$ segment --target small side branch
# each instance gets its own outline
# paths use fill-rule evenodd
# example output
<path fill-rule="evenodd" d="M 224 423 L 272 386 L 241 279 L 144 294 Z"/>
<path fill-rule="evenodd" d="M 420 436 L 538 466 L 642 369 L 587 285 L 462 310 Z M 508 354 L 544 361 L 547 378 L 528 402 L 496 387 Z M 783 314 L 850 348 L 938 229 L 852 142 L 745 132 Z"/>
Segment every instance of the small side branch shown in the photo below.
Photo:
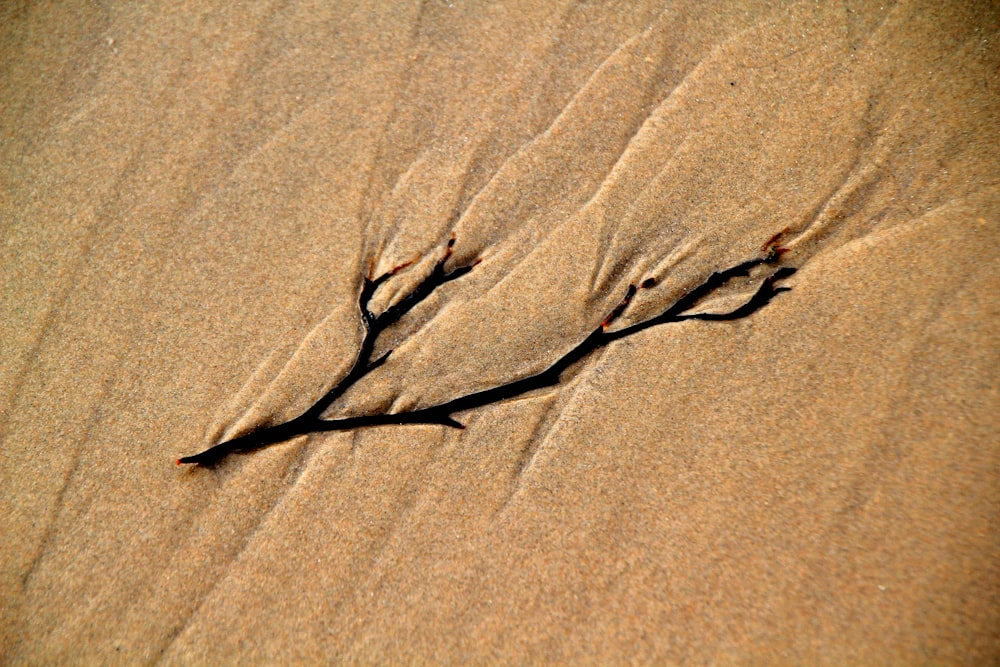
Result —
<path fill-rule="evenodd" d="M 369 304 L 380 285 L 406 265 L 401 266 L 374 279 L 367 277 L 358 296 L 365 332 L 356 360 L 346 376 L 303 414 L 288 422 L 264 428 L 219 444 L 200 453 L 179 459 L 178 464 L 214 465 L 231 453 L 246 453 L 311 432 L 347 430 L 379 425 L 425 424 L 464 428 L 454 414 L 519 396 L 538 389 L 557 385 L 568 368 L 602 346 L 655 326 L 687 320 L 722 321 L 746 317 L 768 304 L 776 295 L 790 289 L 776 284 L 796 271 L 790 267 L 780 267 L 764 279 L 755 294 L 740 307 L 725 313 L 688 313 L 704 298 L 735 278 L 748 276 L 756 267 L 778 263 L 783 249 L 768 247 L 766 255 L 713 274 L 704 282 L 657 316 L 615 331 L 608 331 L 609 325 L 621 316 L 639 290 L 654 287 L 655 281 L 649 278 L 638 286 L 630 285 L 624 297 L 594 331 L 566 354 L 540 373 L 489 389 L 466 395 L 438 405 L 396 414 L 375 414 L 323 420 L 322 413 L 351 386 L 385 362 L 392 350 L 374 360 L 370 359 L 378 336 L 444 284 L 458 278 L 472 270 L 474 264 L 446 271 L 444 266 L 452 252 L 453 238 L 427 278 L 399 302 L 377 315 L 371 312 Z"/>

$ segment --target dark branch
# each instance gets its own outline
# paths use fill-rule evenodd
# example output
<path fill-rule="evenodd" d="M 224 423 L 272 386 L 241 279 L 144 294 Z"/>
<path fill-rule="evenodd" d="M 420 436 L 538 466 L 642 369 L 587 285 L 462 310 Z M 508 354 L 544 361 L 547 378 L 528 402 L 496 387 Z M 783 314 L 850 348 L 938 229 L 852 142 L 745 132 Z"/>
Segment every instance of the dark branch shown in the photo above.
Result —
<path fill-rule="evenodd" d="M 789 267 L 779 268 L 766 278 L 752 297 L 737 309 L 724 313 L 687 313 L 704 298 L 735 278 L 748 276 L 753 268 L 778 262 L 783 249 L 767 248 L 767 255 L 712 274 L 706 281 L 689 292 L 658 316 L 614 331 L 606 330 L 624 312 L 639 289 L 646 289 L 655 286 L 655 279 L 647 279 L 638 287 L 630 285 L 624 297 L 599 326 L 571 350 L 546 369 L 534 375 L 454 399 L 438 405 L 396 414 L 376 414 L 323 420 L 322 413 L 349 388 L 388 359 L 391 350 L 375 360 L 370 360 L 376 341 L 380 334 L 428 297 L 439 287 L 468 273 L 474 265 L 446 271 L 444 267 L 452 252 L 452 238 L 443 257 L 437 261 L 430 274 L 409 295 L 376 316 L 370 311 L 369 304 L 380 285 L 408 264 L 373 279 L 369 276 L 364 282 L 358 299 L 365 331 L 358 355 L 349 373 L 302 415 L 285 423 L 260 429 L 214 446 L 198 454 L 182 458 L 177 462 L 212 466 L 231 453 L 246 453 L 311 432 L 346 430 L 378 425 L 428 424 L 465 428 L 452 416 L 456 413 L 484 406 L 558 384 L 564 371 L 594 351 L 612 342 L 655 326 L 687 320 L 723 321 L 743 318 L 763 307 L 779 293 L 790 288 L 776 286 L 777 282 L 793 274 L 796 269 Z"/>

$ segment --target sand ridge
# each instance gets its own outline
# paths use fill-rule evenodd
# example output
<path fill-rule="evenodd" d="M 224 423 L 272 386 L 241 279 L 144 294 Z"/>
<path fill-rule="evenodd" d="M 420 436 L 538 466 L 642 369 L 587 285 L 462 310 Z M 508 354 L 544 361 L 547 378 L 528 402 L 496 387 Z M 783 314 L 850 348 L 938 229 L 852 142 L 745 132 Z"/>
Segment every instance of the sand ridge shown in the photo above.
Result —
<path fill-rule="evenodd" d="M 637 3 L 623 10 L 582 3 L 314 3 L 10 9 L 0 25 L 0 323 L 0 484 L 4 498 L 0 646 L 5 662 L 308 662 L 986 663 L 998 660 L 997 370 L 998 65 L 996 8 L 983 4 Z M 410 409 L 495 385 L 544 368 L 598 326 L 632 283 L 657 278 L 623 313 L 623 324 L 650 317 L 714 271 L 750 258 L 779 233 L 794 287 L 752 317 L 731 323 L 685 322 L 651 329 L 596 353 L 554 390 L 468 412 L 461 432 L 437 426 L 385 427 L 301 438 L 208 470 L 179 470 L 172 461 L 230 432 L 294 417 L 345 374 L 362 335 L 356 299 L 364 277 L 415 259 L 378 293 L 381 308 L 400 298 L 429 271 L 453 233 L 456 263 L 483 260 L 386 333 L 391 359 L 330 409 L 342 413 Z"/>

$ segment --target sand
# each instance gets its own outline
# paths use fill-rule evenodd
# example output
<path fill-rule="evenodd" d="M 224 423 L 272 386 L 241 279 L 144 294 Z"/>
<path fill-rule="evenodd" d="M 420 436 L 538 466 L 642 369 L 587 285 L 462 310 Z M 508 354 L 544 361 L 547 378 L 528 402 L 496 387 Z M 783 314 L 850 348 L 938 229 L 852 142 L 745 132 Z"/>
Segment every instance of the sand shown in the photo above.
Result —
<path fill-rule="evenodd" d="M 988 3 L 472 3 L 429 0 L 423 3 L 199 3 L 9 5 L 0 11 L 0 606 L 0 655 L 4 664 L 92 663 L 791 664 L 984 664 L 1000 662 L 1000 149 L 1000 9 Z M 660 313 L 713 272 L 759 256 L 777 234 L 791 289 L 747 318 L 726 322 L 688 321 L 651 328 L 596 351 L 569 370 L 560 385 L 457 415 L 467 428 L 388 426 L 302 437 L 205 468 L 173 463 L 223 438 L 293 418 L 347 373 L 363 336 L 357 298 L 363 279 L 412 261 L 377 292 L 372 308 L 384 309 L 412 291 L 455 237 L 451 266 L 480 262 L 416 307 L 378 342 L 393 355 L 330 407 L 330 416 L 415 410 L 546 369 L 598 326 L 632 285 L 655 277 L 612 326 L 628 326 Z M 703 308 L 730 308 L 756 288 L 752 279 L 735 284 Z"/>

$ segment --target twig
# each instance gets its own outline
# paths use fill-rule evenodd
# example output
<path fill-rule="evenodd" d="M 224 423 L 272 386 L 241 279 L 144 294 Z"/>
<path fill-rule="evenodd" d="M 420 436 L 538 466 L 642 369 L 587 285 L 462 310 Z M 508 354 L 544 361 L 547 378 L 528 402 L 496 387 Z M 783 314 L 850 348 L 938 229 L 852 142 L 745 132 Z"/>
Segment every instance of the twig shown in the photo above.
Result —
<path fill-rule="evenodd" d="M 766 255 L 713 274 L 658 316 L 614 331 L 608 331 L 609 325 L 621 316 L 639 289 L 648 289 L 655 285 L 655 279 L 648 279 L 638 286 L 630 285 L 624 297 L 601 324 L 574 348 L 546 369 L 534 375 L 454 399 L 438 405 L 396 414 L 374 414 L 323 420 L 322 413 L 350 387 L 386 361 L 392 350 L 372 361 L 375 343 L 380 334 L 429 296 L 439 287 L 468 273 L 475 264 L 446 271 L 444 265 L 451 255 L 454 242 L 452 237 L 443 257 L 437 261 L 430 274 L 407 296 L 377 316 L 369 310 L 370 301 L 381 284 L 408 264 L 404 264 L 377 278 L 366 277 L 358 299 L 365 331 L 357 358 L 348 374 L 303 414 L 285 423 L 263 428 L 216 445 L 200 453 L 179 459 L 178 464 L 214 465 L 231 453 L 246 453 L 311 432 L 347 430 L 370 426 L 397 424 L 430 424 L 464 428 L 453 414 L 518 396 L 534 390 L 558 384 L 565 370 L 595 350 L 615 341 L 655 326 L 687 320 L 721 321 L 743 318 L 761 308 L 779 293 L 790 288 L 776 286 L 777 282 L 795 273 L 795 268 L 781 267 L 766 278 L 753 296 L 737 309 L 726 313 L 703 313 L 685 314 L 701 300 L 734 278 L 746 276 L 757 266 L 778 263 L 783 249 L 768 247 Z"/>

